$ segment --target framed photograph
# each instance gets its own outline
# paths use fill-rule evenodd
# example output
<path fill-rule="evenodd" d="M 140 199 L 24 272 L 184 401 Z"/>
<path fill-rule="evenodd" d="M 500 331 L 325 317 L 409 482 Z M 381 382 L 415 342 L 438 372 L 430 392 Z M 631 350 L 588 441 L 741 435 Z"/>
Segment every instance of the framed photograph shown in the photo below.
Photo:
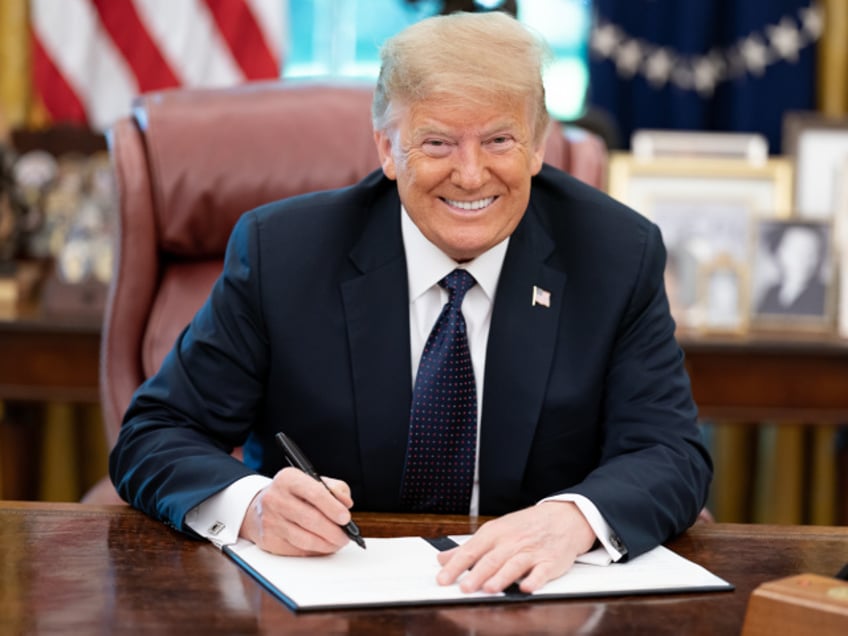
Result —
<path fill-rule="evenodd" d="M 743 264 L 749 263 L 755 223 L 759 218 L 789 218 L 791 210 L 792 190 L 792 165 L 789 160 L 774 158 L 758 165 L 741 159 L 669 158 L 641 160 L 629 154 L 617 153 L 611 157 L 608 190 L 610 194 L 655 222 L 660 228 L 667 251 L 666 285 L 672 312 L 678 324 L 684 327 L 699 327 L 704 314 L 699 300 L 699 275 L 704 266 L 724 259 Z"/>
<path fill-rule="evenodd" d="M 838 264 L 838 286 L 839 290 L 838 297 L 838 332 L 840 336 L 848 338 L 848 158 L 844 158 L 838 172 L 833 224 L 834 228 L 834 246 L 835 254 Z"/>
<path fill-rule="evenodd" d="M 742 159 L 759 165 L 768 159 L 768 141 L 764 135 L 751 133 L 664 130 L 641 129 L 634 132 L 631 138 L 631 150 L 634 156 L 640 158 L 681 157 L 713 157 Z"/>
<path fill-rule="evenodd" d="M 741 334 L 747 332 L 749 315 L 748 288 L 748 263 L 725 254 L 708 263 L 703 264 L 699 272 L 698 289 L 698 307 L 699 313 L 697 323 L 699 330 L 706 332 L 729 333 Z"/>
<path fill-rule="evenodd" d="M 796 111 L 785 114 L 783 121 L 783 153 L 794 161 L 796 169 L 794 208 L 800 218 L 823 219 L 833 218 L 840 169 L 848 155 L 848 118 L 830 118 L 816 112 Z"/>
<path fill-rule="evenodd" d="M 751 309 L 752 320 L 759 326 L 778 326 L 784 328 L 811 328 L 826 330 L 833 325 L 835 288 L 832 224 L 828 221 L 790 220 L 761 220 L 757 224 L 757 237 L 752 270 Z"/>

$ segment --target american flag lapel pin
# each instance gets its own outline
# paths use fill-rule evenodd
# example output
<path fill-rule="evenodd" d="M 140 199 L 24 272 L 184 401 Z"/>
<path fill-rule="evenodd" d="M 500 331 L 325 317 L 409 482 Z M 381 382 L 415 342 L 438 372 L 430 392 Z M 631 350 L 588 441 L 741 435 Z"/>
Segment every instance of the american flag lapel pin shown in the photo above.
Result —
<path fill-rule="evenodd" d="M 532 292 L 532 298 L 531 305 L 534 306 L 539 305 L 548 308 L 550 307 L 551 297 L 551 292 L 534 285 Z"/>

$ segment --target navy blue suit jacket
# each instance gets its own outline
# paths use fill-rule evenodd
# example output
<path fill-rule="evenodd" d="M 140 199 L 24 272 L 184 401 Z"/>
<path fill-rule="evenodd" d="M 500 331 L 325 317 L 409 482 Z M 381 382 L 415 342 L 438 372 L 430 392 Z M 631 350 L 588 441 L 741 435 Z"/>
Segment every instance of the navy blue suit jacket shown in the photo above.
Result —
<path fill-rule="evenodd" d="M 298 442 L 320 473 L 342 479 L 350 485 L 356 510 L 398 511 L 412 390 L 406 264 L 400 226 L 400 202 L 395 184 L 376 172 L 353 187 L 278 201 L 243 215 L 231 235 L 223 271 L 207 301 L 180 337 L 158 373 L 137 390 L 110 458 L 110 473 L 123 499 L 182 530 L 186 511 L 236 480 L 255 471 L 271 476 L 285 464 L 272 436 L 282 429 Z M 658 228 L 643 217 L 562 172 L 546 166 L 533 181 L 529 208 L 510 240 L 494 304 L 486 361 L 479 462 L 481 515 L 498 515 L 534 504 L 539 499 L 564 490 L 592 499 L 633 557 L 689 527 L 704 504 L 712 469 L 696 425 L 696 412 L 663 285 L 665 254 Z M 531 304 L 533 286 L 550 291 L 550 307 Z M 244 464 L 227 455 L 237 445 L 244 445 Z"/>

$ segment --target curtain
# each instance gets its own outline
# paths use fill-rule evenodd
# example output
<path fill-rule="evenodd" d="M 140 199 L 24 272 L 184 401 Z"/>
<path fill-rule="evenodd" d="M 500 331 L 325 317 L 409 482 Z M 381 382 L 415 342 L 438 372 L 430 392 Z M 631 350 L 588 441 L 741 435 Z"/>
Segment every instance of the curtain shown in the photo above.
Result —
<path fill-rule="evenodd" d="M 818 99 L 819 109 L 827 115 L 836 117 L 848 115 L 848 3 L 844 0 L 824 0 L 824 29 L 820 46 L 818 80 Z"/>
<path fill-rule="evenodd" d="M 811 0 L 594 0 L 595 14 L 590 49 L 590 89 L 588 100 L 592 107 L 608 113 L 617 125 L 619 136 L 626 147 L 634 130 L 649 128 L 752 132 L 766 135 L 771 153 L 779 153 L 782 118 L 785 111 L 815 109 L 816 53 L 815 45 L 823 29 L 821 9 Z"/>
<path fill-rule="evenodd" d="M 1 0 L 0 5 L 0 141 L 8 130 L 26 125 L 32 110 L 32 94 L 29 69 L 27 13 L 27 0 Z"/>

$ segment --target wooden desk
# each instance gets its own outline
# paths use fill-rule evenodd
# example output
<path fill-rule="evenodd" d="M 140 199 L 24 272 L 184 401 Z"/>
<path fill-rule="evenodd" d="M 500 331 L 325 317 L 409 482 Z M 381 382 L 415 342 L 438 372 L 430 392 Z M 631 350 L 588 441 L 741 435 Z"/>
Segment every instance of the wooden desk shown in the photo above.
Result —
<path fill-rule="evenodd" d="M 613 634 L 739 634 L 750 593 L 760 583 L 796 573 L 809 572 L 831 576 L 848 558 L 848 528 L 724 525 L 699 525 L 668 546 L 736 585 L 734 592 L 543 601 L 532 603 L 403 608 L 294 614 L 210 544 L 192 541 L 131 509 L 64 504 L 44 504 L 0 502 L 0 632 L 9 633 L 259 633 L 479 634 L 554 633 Z M 476 524 L 464 517 L 359 514 L 355 518 L 367 536 L 435 535 L 473 532 Z"/>

